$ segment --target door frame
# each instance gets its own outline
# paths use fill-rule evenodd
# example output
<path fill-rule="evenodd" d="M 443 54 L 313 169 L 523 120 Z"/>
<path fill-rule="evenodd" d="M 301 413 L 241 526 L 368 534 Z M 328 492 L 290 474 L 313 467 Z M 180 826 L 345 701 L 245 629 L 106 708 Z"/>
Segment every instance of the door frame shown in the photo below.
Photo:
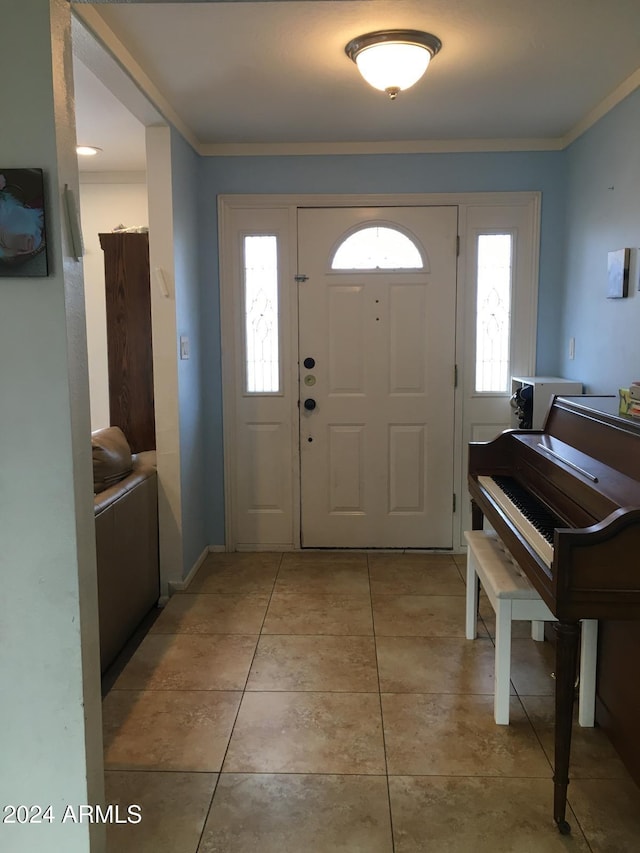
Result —
<path fill-rule="evenodd" d="M 467 515 L 463 508 L 466 491 L 463 438 L 466 433 L 465 415 L 473 386 L 473 376 L 467 376 L 469 361 L 465 338 L 468 295 L 474 286 L 467 251 L 467 212 L 470 208 L 529 207 L 532 215 L 532 228 L 529 265 L 530 281 L 520 282 L 519 299 L 526 299 L 526 312 L 532 321 L 526 329 L 520 329 L 521 363 L 527 360 L 526 375 L 535 373 L 539 264 L 541 192 L 480 192 L 474 193 L 395 194 L 314 194 L 222 195 L 218 196 L 218 225 L 223 437 L 224 447 L 225 545 L 227 551 L 240 550 L 242 546 L 235 541 L 233 484 L 236 447 L 235 396 L 236 391 L 234 379 L 239 355 L 233 319 L 237 297 L 233 273 L 234 234 L 231 225 L 232 213 L 237 210 L 288 209 L 290 225 L 288 263 L 281 273 L 281 281 L 292 283 L 297 272 L 297 209 L 304 207 L 371 207 L 458 206 L 460 249 L 457 260 L 456 356 L 458 381 L 454 396 L 454 485 L 457 501 L 453 516 L 453 551 L 463 551 L 463 520 Z M 297 394 L 292 393 L 290 402 L 292 430 L 292 497 L 293 501 L 292 542 L 281 547 L 300 550 L 300 485 L 298 407 Z M 297 350 L 298 322 L 297 306 L 290 313 L 289 327 L 283 330 Z M 291 358 L 291 388 L 297 388 L 298 360 Z"/>

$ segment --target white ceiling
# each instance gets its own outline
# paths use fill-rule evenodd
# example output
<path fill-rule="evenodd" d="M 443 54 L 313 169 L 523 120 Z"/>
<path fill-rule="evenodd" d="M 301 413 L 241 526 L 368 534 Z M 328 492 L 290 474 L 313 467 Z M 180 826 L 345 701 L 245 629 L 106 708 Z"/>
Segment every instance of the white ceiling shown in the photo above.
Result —
<path fill-rule="evenodd" d="M 78 160 L 82 170 L 113 171 L 146 171 L 145 140 L 145 127 L 116 97 L 81 60 L 74 56 L 74 80 L 76 111 L 76 136 L 80 144 L 102 148 L 102 152 L 95 157 L 82 157 Z"/>
<path fill-rule="evenodd" d="M 177 123 L 203 153 L 228 150 L 228 146 L 288 143 L 393 143 L 447 140 L 520 140 L 520 146 L 555 147 L 631 75 L 633 86 L 640 82 L 640 0 L 316 0 L 270 0 L 266 2 L 114 3 L 76 6 L 94 21 L 112 31 L 109 48 L 123 57 L 129 77 L 147 78 L 142 86 L 150 92 L 160 111 Z M 102 147 L 105 153 L 85 169 L 144 169 L 144 133 L 140 124 L 93 74 L 97 66 L 85 42 L 75 62 L 78 139 Z M 437 35 L 444 45 L 422 80 L 392 103 L 385 95 L 368 87 L 344 52 L 344 45 L 353 37 L 379 28 L 421 28 Z M 127 50 L 141 67 L 128 60 Z"/>

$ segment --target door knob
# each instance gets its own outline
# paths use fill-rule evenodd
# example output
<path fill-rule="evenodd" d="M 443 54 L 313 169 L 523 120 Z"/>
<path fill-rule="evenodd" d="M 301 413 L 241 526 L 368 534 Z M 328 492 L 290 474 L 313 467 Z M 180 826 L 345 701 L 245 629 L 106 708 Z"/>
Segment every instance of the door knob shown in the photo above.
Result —
<path fill-rule="evenodd" d="M 309 398 L 305 400 L 303 405 L 306 410 L 311 411 L 315 409 L 316 407 L 316 402 L 313 398 Z"/>

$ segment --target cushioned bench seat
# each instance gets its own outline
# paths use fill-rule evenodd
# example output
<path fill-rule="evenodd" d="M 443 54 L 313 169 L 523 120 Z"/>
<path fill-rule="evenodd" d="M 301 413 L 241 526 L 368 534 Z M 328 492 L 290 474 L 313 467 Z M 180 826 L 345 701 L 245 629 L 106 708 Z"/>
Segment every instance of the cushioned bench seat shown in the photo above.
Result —
<path fill-rule="evenodd" d="M 557 620 L 518 566 L 514 564 L 494 533 L 479 531 L 466 531 L 467 546 L 466 637 L 473 640 L 477 635 L 478 579 L 496 613 L 494 712 L 495 723 L 509 724 L 511 645 L 511 623 L 515 620 L 532 620 L 532 638 L 541 642 L 544 638 L 544 622 Z M 588 727 L 594 725 L 597 642 L 597 620 L 582 620 L 579 709 L 579 724 Z"/>

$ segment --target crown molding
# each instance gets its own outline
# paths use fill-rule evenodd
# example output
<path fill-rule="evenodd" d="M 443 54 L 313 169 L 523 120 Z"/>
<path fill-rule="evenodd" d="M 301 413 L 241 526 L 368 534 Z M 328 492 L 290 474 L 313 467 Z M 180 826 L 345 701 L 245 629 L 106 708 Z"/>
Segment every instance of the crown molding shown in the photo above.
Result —
<path fill-rule="evenodd" d="M 606 97 L 565 135 L 562 140 L 562 147 L 566 148 L 582 135 L 623 100 L 640 86 L 640 68 L 627 78 L 612 92 Z"/>
<path fill-rule="evenodd" d="M 343 155 L 392 154 L 459 153 L 525 151 L 551 151 L 560 150 L 563 146 L 563 139 L 526 139 L 469 139 L 415 140 L 380 142 L 309 142 L 287 143 L 221 143 L 207 144 L 199 143 L 198 152 L 204 156 L 271 156 L 294 155 Z"/>
<path fill-rule="evenodd" d="M 205 143 L 200 141 L 190 127 L 186 125 L 140 65 L 108 26 L 96 9 L 77 0 L 74 4 L 74 13 L 164 119 L 176 129 L 200 156 L 283 156 L 459 153 L 546 151 L 560 151 L 568 147 L 625 98 L 640 87 L 640 67 L 635 71 L 563 136 L 544 138 L 469 139 L 338 142 L 250 142 Z"/>

